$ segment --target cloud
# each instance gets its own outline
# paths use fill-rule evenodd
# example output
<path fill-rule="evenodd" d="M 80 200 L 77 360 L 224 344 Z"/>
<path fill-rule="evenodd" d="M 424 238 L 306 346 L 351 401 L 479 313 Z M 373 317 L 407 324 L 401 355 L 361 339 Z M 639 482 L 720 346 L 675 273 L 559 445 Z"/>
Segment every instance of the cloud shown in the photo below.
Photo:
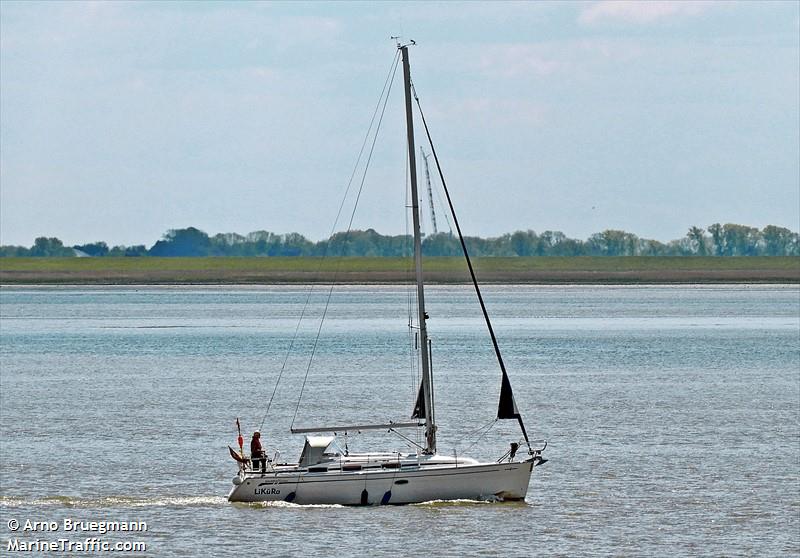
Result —
<path fill-rule="evenodd" d="M 552 74 L 558 70 L 560 65 L 557 59 L 540 46 L 529 44 L 506 44 L 492 46 L 484 48 L 478 59 L 480 68 L 489 75 L 497 75 L 503 77 L 513 77 L 524 76 L 533 74 L 543 76 Z"/>
<path fill-rule="evenodd" d="M 527 99 L 511 98 L 497 98 L 481 96 L 472 96 L 448 105 L 439 104 L 435 106 L 434 112 L 438 117 L 458 122 L 467 120 L 479 123 L 485 127 L 495 127 L 505 126 L 511 123 L 518 125 L 539 126 L 545 122 L 548 112 L 548 108 L 545 104 Z"/>
<path fill-rule="evenodd" d="M 630 63 L 642 57 L 646 51 L 640 41 L 620 38 L 585 38 L 581 39 L 535 43 L 516 43 L 485 46 L 479 49 L 468 50 L 471 55 L 464 58 L 475 64 L 462 71 L 471 73 L 477 70 L 487 77 L 500 79 L 507 83 L 541 83 L 541 79 L 550 78 L 552 82 L 583 75 L 598 68 Z"/>
<path fill-rule="evenodd" d="M 579 23 L 586 25 L 593 25 L 606 22 L 618 22 L 643 25 L 674 17 L 699 15 L 711 7 L 715 2 L 701 0 L 693 1 L 677 1 L 663 0 L 641 1 L 615 0 L 604 0 L 595 3 L 584 9 L 579 16 Z"/>

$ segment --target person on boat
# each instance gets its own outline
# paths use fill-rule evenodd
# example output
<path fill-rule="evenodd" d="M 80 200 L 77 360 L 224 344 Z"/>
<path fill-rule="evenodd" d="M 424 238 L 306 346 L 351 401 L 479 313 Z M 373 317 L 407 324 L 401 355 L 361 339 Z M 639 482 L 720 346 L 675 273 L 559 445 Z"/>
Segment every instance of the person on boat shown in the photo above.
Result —
<path fill-rule="evenodd" d="M 253 469 L 256 469 L 260 460 L 262 473 L 266 472 L 266 456 L 260 440 L 260 431 L 255 431 L 252 437 L 250 446 L 251 450 L 251 460 L 253 465 Z"/>

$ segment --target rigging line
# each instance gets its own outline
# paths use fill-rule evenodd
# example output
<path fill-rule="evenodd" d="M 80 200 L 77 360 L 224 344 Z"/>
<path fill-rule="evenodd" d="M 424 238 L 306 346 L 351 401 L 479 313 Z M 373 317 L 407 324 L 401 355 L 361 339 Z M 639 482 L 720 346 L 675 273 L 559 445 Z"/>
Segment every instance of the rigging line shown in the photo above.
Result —
<path fill-rule="evenodd" d="M 483 439 L 494 426 L 499 419 L 495 419 L 489 425 L 480 435 L 480 436 L 473 441 L 473 443 L 464 450 L 463 453 L 467 453 L 468 452 Z"/>
<path fill-rule="evenodd" d="M 508 381 L 506 370 L 495 334 L 482 296 L 468 252 L 464 238 L 460 228 L 439 160 L 429 130 L 422 108 L 413 83 L 412 82 L 411 86 L 432 152 L 442 184 L 443 188 L 458 235 L 460 242 L 468 267 L 473 284 L 493 345 L 497 360 L 503 375 L 503 380 Z M 531 449 L 527 433 L 522 420 L 521 414 L 517 413 L 516 417 L 529 448 Z"/>
<path fill-rule="evenodd" d="M 359 167 L 360 163 L 382 101 L 390 82 L 395 74 L 400 58 L 399 51 L 395 55 L 384 83 L 377 103 L 373 112 L 370 122 L 348 182 L 334 221 L 329 238 L 333 236 L 355 176 Z M 300 326 L 304 318 L 314 287 L 313 282 L 309 287 L 305 302 L 291 341 L 280 370 L 275 385 L 259 427 L 261 429 L 267 417 L 275 396 L 298 335 Z M 320 274 L 330 243 L 326 243 L 317 270 L 317 277 Z"/>
<path fill-rule="evenodd" d="M 381 111 L 364 168 L 354 204 L 350 217 L 344 239 L 345 243 L 349 237 L 360 197 L 362 193 L 366 178 L 377 140 L 396 73 L 397 61 L 395 61 L 391 79 L 388 86 Z M 309 359 L 306 371 L 291 424 L 293 426 L 297 415 L 304 390 L 310 371 L 313 361 L 321 332 L 330 303 L 336 279 L 341 266 L 341 256 L 335 269 L 320 322 Z"/>
<path fill-rule="evenodd" d="M 408 330 L 407 331 L 411 378 L 411 400 L 415 401 L 417 386 L 417 377 L 415 365 L 414 350 L 413 351 L 414 344 L 413 311 L 413 304 L 411 291 L 412 287 L 409 279 L 411 272 L 410 260 L 407 260 L 405 274 Z M 409 234 L 409 218 L 408 211 L 409 203 L 408 164 L 407 149 L 407 144 L 404 149 L 405 153 L 403 159 L 405 161 L 404 174 L 404 190 L 405 196 L 404 219 L 404 237 L 407 241 Z M 407 243 L 403 243 L 404 251 Z"/>
<path fill-rule="evenodd" d="M 441 207 L 445 209 L 445 205 L 442 199 L 440 189 L 437 184 L 434 184 L 434 190 L 436 193 L 437 199 Z M 450 236 L 454 232 L 448 216 L 448 212 L 444 211 L 443 215 L 447 224 L 449 230 Z"/>
<path fill-rule="evenodd" d="M 411 400 L 415 410 L 418 390 L 420 383 L 419 356 L 415 350 L 415 341 L 418 329 L 414 325 L 414 310 L 416 306 L 417 291 L 412 284 L 411 280 L 413 264 L 413 257 L 406 257 L 406 289 L 408 325 L 408 351 L 411 375 Z M 408 246 L 412 243 L 412 237 L 409 233 L 409 209 L 413 206 L 409 203 L 411 195 L 408 144 L 404 148 L 404 175 L 405 183 L 404 188 L 406 201 L 404 210 L 406 247 L 410 249 L 410 255 L 413 254 L 413 247 Z M 415 436 L 417 441 L 412 443 L 422 450 L 421 441 L 420 429 L 416 429 Z"/>
<path fill-rule="evenodd" d="M 461 442 L 465 440 L 470 439 L 480 431 L 491 426 L 495 422 L 500 419 L 493 418 L 490 422 L 480 425 L 476 428 L 468 432 L 464 435 L 459 438 L 455 444 L 457 448 Z"/>
<path fill-rule="evenodd" d="M 396 430 L 394 429 L 390 429 L 389 432 L 397 435 L 401 438 L 405 440 L 416 447 L 421 450 L 424 450 L 424 447 L 418 443 L 412 440 L 408 437 L 402 434 Z"/>
<path fill-rule="evenodd" d="M 418 292 L 415 285 L 415 279 L 412 279 L 415 264 L 413 258 L 414 249 L 413 244 L 413 235 L 409 234 L 409 214 L 414 205 L 411 199 L 410 167 L 409 147 L 407 143 L 404 147 L 404 170 L 406 203 L 405 212 L 406 237 L 410 251 L 409 256 L 406 260 L 406 278 L 409 330 L 409 354 L 412 382 L 411 401 L 415 412 L 418 395 L 418 390 L 421 383 L 421 367 L 419 349 L 419 326 L 414 326 L 414 317 L 416 308 L 418 304 Z M 421 449 L 422 438 L 420 429 L 415 429 L 415 436 L 416 440 L 415 445 Z"/>

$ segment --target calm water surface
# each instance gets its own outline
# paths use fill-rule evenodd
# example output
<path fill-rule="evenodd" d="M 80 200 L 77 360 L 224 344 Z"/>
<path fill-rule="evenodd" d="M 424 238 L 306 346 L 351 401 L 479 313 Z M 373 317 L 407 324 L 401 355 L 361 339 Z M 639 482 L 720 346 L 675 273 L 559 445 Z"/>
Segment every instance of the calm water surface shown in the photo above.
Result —
<path fill-rule="evenodd" d="M 308 294 L 308 287 L 2 289 L 0 299 L 0 554 L 6 551 L 9 519 L 63 522 L 63 518 L 148 522 L 148 533 L 99 535 L 106 540 L 145 541 L 148 556 L 229 556 L 260 552 L 276 554 L 414 554 L 434 543 L 437 555 L 800 555 L 800 288 L 796 286 L 585 287 L 487 286 L 486 297 L 526 425 L 534 438 L 548 440 L 547 464 L 535 470 L 526 502 L 513 504 L 461 502 L 366 508 L 231 505 L 225 499 L 236 470 L 225 445 L 235 445 L 237 415 L 247 434 L 261 424 L 269 448 L 293 460 L 303 441 L 286 433 L 297 408 L 296 426 L 406 418 L 411 411 L 415 389 L 407 332 L 408 292 L 405 287 L 350 286 L 335 290 L 311 367 L 308 358 L 325 303 L 324 288 L 313 293 L 269 415 L 263 415 Z M 466 287 L 432 287 L 428 293 L 441 450 L 492 460 L 520 436 L 513 421 L 501 421 L 476 443 L 475 430 L 493 421 L 500 378 L 474 296 Z M 406 449 L 402 439 L 366 433 L 349 439 L 351 450 Z M 86 539 L 86 535 L 16 532 L 20 540 Z M 308 382 L 298 407 L 297 395 L 308 368 Z"/>

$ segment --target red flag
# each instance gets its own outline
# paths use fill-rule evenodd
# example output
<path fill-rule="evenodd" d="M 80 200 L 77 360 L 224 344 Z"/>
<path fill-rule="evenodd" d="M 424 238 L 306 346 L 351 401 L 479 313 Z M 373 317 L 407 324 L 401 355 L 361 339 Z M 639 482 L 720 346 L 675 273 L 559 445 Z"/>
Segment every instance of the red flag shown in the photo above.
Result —
<path fill-rule="evenodd" d="M 243 448 L 243 438 L 241 432 L 240 422 L 238 417 L 237 416 L 236 422 L 238 434 L 238 439 L 237 439 L 239 447 L 240 447 L 240 453 L 242 457 L 244 457 Z"/>

